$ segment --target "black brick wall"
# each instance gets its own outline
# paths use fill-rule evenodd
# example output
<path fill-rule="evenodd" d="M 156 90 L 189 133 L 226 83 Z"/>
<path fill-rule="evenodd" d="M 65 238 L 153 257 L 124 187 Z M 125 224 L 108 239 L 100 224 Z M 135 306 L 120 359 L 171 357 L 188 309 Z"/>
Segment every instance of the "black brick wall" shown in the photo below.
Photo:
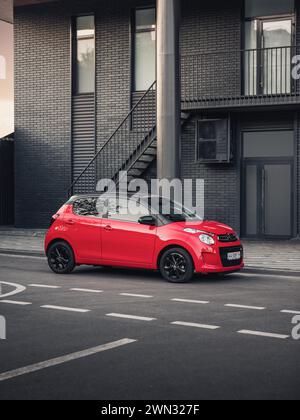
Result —
<path fill-rule="evenodd" d="M 70 182 L 71 166 L 71 119 L 70 62 L 69 42 L 70 37 L 69 18 L 60 13 L 57 7 L 17 9 L 15 16 L 15 91 L 16 107 L 15 111 L 16 143 L 16 226 L 21 227 L 38 227 L 47 226 L 50 220 L 50 216 L 66 198 L 65 192 Z"/>

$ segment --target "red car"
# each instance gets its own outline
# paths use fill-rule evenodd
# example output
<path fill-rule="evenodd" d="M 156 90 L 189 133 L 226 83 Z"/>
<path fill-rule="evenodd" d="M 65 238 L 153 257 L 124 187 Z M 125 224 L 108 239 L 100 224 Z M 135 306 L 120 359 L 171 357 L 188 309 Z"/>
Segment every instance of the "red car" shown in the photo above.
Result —
<path fill-rule="evenodd" d="M 45 240 L 45 250 L 50 268 L 57 274 L 70 274 L 77 265 L 91 265 L 140 268 L 154 270 L 159 269 L 163 277 L 170 282 L 181 283 L 190 281 L 195 273 L 229 273 L 241 270 L 244 266 L 243 259 L 243 247 L 235 232 L 229 227 L 221 223 L 203 220 L 193 212 L 183 209 L 180 214 L 175 210 L 179 207 L 169 200 L 170 208 L 169 214 L 162 210 L 165 199 L 152 197 L 142 198 L 118 198 L 106 196 L 105 200 L 98 196 L 73 196 L 52 218 L 51 225 Z M 132 211 L 131 208 L 138 208 L 140 211 Z"/>

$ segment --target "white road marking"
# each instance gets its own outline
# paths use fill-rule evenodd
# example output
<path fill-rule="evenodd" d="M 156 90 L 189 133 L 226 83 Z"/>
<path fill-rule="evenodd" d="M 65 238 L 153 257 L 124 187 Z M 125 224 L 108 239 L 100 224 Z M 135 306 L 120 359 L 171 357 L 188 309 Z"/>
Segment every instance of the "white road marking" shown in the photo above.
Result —
<path fill-rule="evenodd" d="M 262 310 L 266 310 L 266 307 L 247 306 L 247 305 L 230 304 L 227 304 L 224 306 L 234 308 L 246 309 L 262 311 Z"/>
<path fill-rule="evenodd" d="M 6 300 L 0 300 L 0 303 L 10 304 L 24 306 L 30 305 L 33 303 L 27 302 L 18 301 Z"/>
<path fill-rule="evenodd" d="M 61 306 L 47 305 L 42 305 L 41 308 L 57 310 L 65 311 L 69 312 L 86 313 L 91 311 L 87 309 L 82 309 L 66 307 Z"/>
<path fill-rule="evenodd" d="M 299 314 L 300 314 L 300 311 L 288 310 L 282 310 L 281 313 L 292 314 L 296 315 Z"/>
<path fill-rule="evenodd" d="M 54 289 L 59 289 L 62 287 L 60 286 L 49 285 L 39 284 L 30 284 L 27 286 L 32 287 L 39 288 Z"/>
<path fill-rule="evenodd" d="M 90 289 L 74 288 L 73 288 L 69 290 L 79 292 L 92 293 L 103 293 L 103 291 L 102 290 Z"/>
<path fill-rule="evenodd" d="M 153 298 L 153 296 L 149 295 L 136 294 L 126 293 L 121 293 L 119 294 L 120 296 L 129 297 L 145 298 Z"/>
<path fill-rule="evenodd" d="M 0 251 L 0 256 L 3 257 L 15 258 L 26 259 L 33 259 L 42 260 L 46 260 L 46 257 L 38 256 L 21 255 L 14 254 L 10 254 L 2 253 Z"/>
<path fill-rule="evenodd" d="M 0 299 L 12 296 L 20 293 L 27 289 L 26 288 L 26 287 L 22 285 L 8 282 L 0 281 Z M 15 290 L 12 291 L 4 294 L 2 294 L 2 285 L 7 285 L 5 286 L 13 287 Z"/>
<path fill-rule="evenodd" d="M 137 320 L 144 321 L 148 322 L 156 320 L 156 318 L 143 317 L 139 316 L 123 314 L 115 313 L 108 313 L 110 314 L 106 314 L 106 316 L 111 317 L 127 319 Z"/>
<path fill-rule="evenodd" d="M 248 335 L 257 336 L 270 338 L 283 339 L 287 339 L 291 336 L 287 335 L 285 335 L 270 333 L 262 332 L 258 331 L 244 330 L 238 331 L 239 334 L 243 334 Z"/>
<path fill-rule="evenodd" d="M 185 299 L 175 298 L 170 300 L 173 300 L 171 301 L 178 302 L 186 303 L 197 304 L 203 304 L 205 305 L 210 303 L 209 301 L 205 301 L 195 300 Z"/>
<path fill-rule="evenodd" d="M 203 329 L 214 330 L 220 329 L 222 327 L 217 326 L 201 324 L 197 323 L 193 323 L 187 322 L 175 321 L 177 322 L 173 322 L 170 324 L 175 325 L 182 326 L 191 327 Z"/>
<path fill-rule="evenodd" d="M 109 343 L 92 348 L 49 360 L 42 362 L 30 365 L 25 367 L 10 371 L 0 374 L 0 382 L 31 373 L 42 370 L 48 368 L 56 366 L 79 359 L 90 356 L 109 350 L 116 348 L 136 342 L 138 340 L 128 339 L 126 338 L 121 340 Z"/>

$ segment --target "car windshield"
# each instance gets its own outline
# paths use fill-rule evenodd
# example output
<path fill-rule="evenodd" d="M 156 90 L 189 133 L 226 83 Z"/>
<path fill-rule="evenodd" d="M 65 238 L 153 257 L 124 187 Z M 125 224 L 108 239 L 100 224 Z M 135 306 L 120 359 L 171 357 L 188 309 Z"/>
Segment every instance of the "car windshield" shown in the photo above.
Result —
<path fill-rule="evenodd" d="M 152 213 L 161 215 L 165 219 L 169 222 L 188 222 L 203 221 L 203 219 L 198 215 L 196 211 L 189 210 L 178 203 L 168 199 L 160 197 L 153 196 L 147 198 L 148 205 L 151 209 Z"/>

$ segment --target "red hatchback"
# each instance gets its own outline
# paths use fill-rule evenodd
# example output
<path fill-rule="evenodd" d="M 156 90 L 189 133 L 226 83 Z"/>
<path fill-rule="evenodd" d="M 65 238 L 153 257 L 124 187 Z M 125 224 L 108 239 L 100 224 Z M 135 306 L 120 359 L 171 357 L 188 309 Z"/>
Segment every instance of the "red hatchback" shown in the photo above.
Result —
<path fill-rule="evenodd" d="M 162 201 L 166 199 L 157 198 L 157 206 L 153 207 L 154 197 L 142 198 L 102 197 L 90 196 L 74 196 L 53 216 L 50 228 L 45 239 L 45 250 L 50 268 L 57 274 L 70 274 L 77 265 L 91 265 L 138 268 L 154 270 L 159 269 L 163 277 L 170 282 L 179 283 L 190 281 L 195 273 L 229 273 L 241 270 L 244 266 L 242 244 L 233 229 L 221 223 L 203 220 L 194 213 L 182 208 L 180 213 L 175 211 L 177 205 L 170 201 L 170 209 L 169 213 L 162 211 Z"/>

